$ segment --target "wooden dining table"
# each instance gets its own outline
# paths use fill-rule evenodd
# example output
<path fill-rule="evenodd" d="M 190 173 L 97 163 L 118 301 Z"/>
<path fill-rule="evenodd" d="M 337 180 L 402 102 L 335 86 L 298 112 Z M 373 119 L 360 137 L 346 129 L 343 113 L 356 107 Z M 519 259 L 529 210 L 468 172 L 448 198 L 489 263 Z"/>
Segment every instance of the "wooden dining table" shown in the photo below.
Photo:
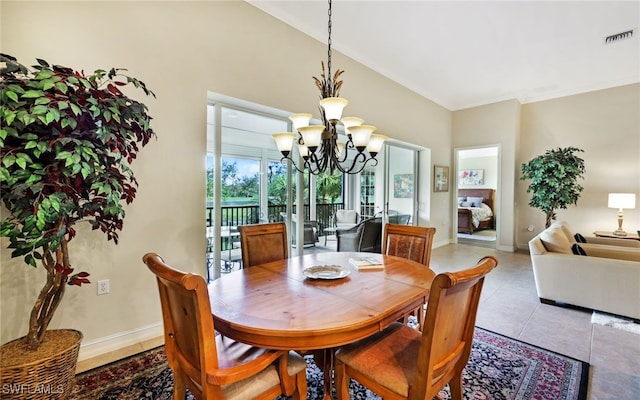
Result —
<path fill-rule="evenodd" d="M 354 342 L 380 331 L 409 312 L 426 303 L 434 272 L 422 264 L 399 257 L 372 253 L 330 252 L 304 255 L 242 269 L 222 276 L 209 284 L 209 293 L 215 328 L 219 333 L 238 341 L 261 347 L 284 350 L 309 351 L 322 358 L 318 363 L 324 370 L 324 399 L 330 399 L 334 349 L 342 345 Z M 337 279 L 313 279 L 305 276 L 305 268 L 318 266 L 339 266 L 346 270 L 347 276 Z M 373 258 L 381 264 L 380 268 L 360 270 L 350 264 L 349 259 L 362 257 Z"/>

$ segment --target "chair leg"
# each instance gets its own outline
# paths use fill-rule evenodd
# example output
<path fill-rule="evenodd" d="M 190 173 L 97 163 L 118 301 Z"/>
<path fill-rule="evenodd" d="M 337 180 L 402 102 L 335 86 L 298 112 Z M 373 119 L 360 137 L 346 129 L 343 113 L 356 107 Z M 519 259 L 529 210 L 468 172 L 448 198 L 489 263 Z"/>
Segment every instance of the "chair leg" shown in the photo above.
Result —
<path fill-rule="evenodd" d="M 334 368 L 334 374 L 336 391 L 338 400 L 349 400 L 349 384 L 350 378 L 346 374 L 346 369 L 345 365 L 341 362 L 336 360 Z"/>
<path fill-rule="evenodd" d="M 297 374 L 296 379 L 296 386 L 295 390 L 293 394 L 293 400 L 307 400 L 307 393 L 308 387 L 307 389 L 306 369 Z"/>
<path fill-rule="evenodd" d="M 186 388 L 184 380 L 176 373 L 174 371 L 174 383 L 173 396 L 173 400 L 184 400 L 186 396 Z"/>
<path fill-rule="evenodd" d="M 455 374 L 449 383 L 451 395 L 451 400 L 464 400 L 463 396 L 462 381 L 462 371 Z"/>
<path fill-rule="evenodd" d="M 424 327 L 426 308 L 426 304 L 425 304 L 416 309 L 416 314 L 418 321 L 418 328 L 421 332 L 423 329 L 423 325 Z"/>

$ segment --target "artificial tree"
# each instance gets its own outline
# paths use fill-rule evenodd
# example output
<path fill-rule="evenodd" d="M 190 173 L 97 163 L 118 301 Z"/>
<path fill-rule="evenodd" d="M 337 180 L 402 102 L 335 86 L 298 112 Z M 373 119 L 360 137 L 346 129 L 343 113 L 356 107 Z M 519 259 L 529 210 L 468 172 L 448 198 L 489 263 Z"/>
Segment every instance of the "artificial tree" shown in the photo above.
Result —
<path fill-rule="evenodd" d="M 527 193 L 533 193 L 529 206 L 541 209 L 545 214 L 546 218 L 545 227 L 548 228 L 556 217 L 556 210 L 563 209 L 572 204 L 576 205 L 583 187 L 578 183 L 578 179 L 583 177 L 585 171 L 584 160 L 574 154 L 583 150 L 573 147 L 567 147 L 548 150 L 542 155 L 537 156 L 521 166 L 522 172 L 521 180 L 532 180 L 527 189 Z"/>
<path fill-rule="evenodd" d="M 0 236 L 8 238 L 12 258 L 22 257 L 27 265 L 37 268 L 40 263 L 47 275 L 46 283 L 38 295 L 30 316 L 26 344 L 29 350 L 37 350 L 67 286 L 89 283 L 87 272 L 76 272 L 72 266 L 68 244 L 76 234 L 76 224 L 86 220 L 94 230 L 98 229 L 117 244 L 125 213 L 123 201 L 130 204 L 136 196 L 137 182 L 130 167 L 141 147 L 146 145 L 155 134 L 151 127 L 146 105 L 125 95 L 120 89 L 131 86 L 155 97 L 142 81 L 124 74 L 124 69 L 97 70 L 89 75 L 39 59 L 30 70 L 10 55 L 0 54 L 1 81 L 0 92 L 0 190 L 2 202 L 8 213 L 0 222 Z"/>

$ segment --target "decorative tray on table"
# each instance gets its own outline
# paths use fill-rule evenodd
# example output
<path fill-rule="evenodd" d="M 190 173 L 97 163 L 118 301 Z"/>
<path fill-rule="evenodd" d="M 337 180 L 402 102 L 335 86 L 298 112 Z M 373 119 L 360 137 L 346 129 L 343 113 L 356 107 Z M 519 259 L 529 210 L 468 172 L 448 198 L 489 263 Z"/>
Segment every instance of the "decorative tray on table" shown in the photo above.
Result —
<path fill-rule="evenodd" d="M 327 280 L 344 278 L 350 274 L 351 270 L 347 268 L 337 265 L 318 265 L 304 268 L 303 273 L 307 278 L 314 279 L 323 279 Z"/>

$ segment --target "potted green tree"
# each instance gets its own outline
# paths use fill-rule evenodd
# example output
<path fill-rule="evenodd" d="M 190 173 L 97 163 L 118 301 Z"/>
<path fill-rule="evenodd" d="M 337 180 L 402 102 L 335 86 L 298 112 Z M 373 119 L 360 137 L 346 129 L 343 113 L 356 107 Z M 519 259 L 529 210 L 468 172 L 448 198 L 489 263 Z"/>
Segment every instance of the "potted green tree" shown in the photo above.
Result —
<path fill-rule="evenodd" d="M 578 183 L 578 179 L 583 177 L 585 171 L 584 160 L 573 153 L 584 151 L 574 147 L 567 147 L 548 150 L 542 155 L 537 156 L 521 166 L 522 173 L 521 180 L 532 180 L 527 189 L 527 193 L 533 193 L 529 206 L 541 209 L 545 213 L 546 219 L 545 226 L 547 229 L 556 218 L 556 210 L 565 209 L 572 204 L 576 205 L 583 187 Z"/>
<path fill-rule="evenodd" d="M 2 394 L 24 399 L 32 392 L 48 391 L 52 398 L 64 398 L 71 390 L 66 385 L 73 380 L 81 333 L 73 330 L 47 330 L 48 326 L 62 299 L 66 286 L 88 284 L 88 273 L 73 270 L 68 244 L 76 234 L 76 223 L 87 221 L 94 230 L 98 229 L 117 244 L 125 213 L 123 201 L 130 204 L 135 198 L 137 182 L 130 167 L 138 152 L 154 136 L 146 106 L 122 93 L 125 87 L 131 86 L 155 97 L 142 81 L 124 74 L 123 69 L 97 70 L 89 75 L 37 59 L 38 64 L 29 69 L 9 55 L 0 54 L 0 189 L 2 205 L 6 210 L 0 223 L 0 237 L 7 238 L 12 258 L 22 258 L 27 266 L 41 268 L 48 277 L 33 306 L 26 336 L 2 345 L 0 357 L 3 387 L 16 388 Z M 39 366 L 62 379 L 58 385 L 33 370 Z M 58 354 L 64 341 L 74 342 L 65 356 Z M 53 347 L 55 355 L 41 354 Z M 35 375 L 36 382 L 23 381 Z M 66 372 L 59 370 L 65 366 L 72 369 Z M 30 373 L 23 375 L 25 367 Z M 33 385 L 47 385 L 38 388 Z"/>

